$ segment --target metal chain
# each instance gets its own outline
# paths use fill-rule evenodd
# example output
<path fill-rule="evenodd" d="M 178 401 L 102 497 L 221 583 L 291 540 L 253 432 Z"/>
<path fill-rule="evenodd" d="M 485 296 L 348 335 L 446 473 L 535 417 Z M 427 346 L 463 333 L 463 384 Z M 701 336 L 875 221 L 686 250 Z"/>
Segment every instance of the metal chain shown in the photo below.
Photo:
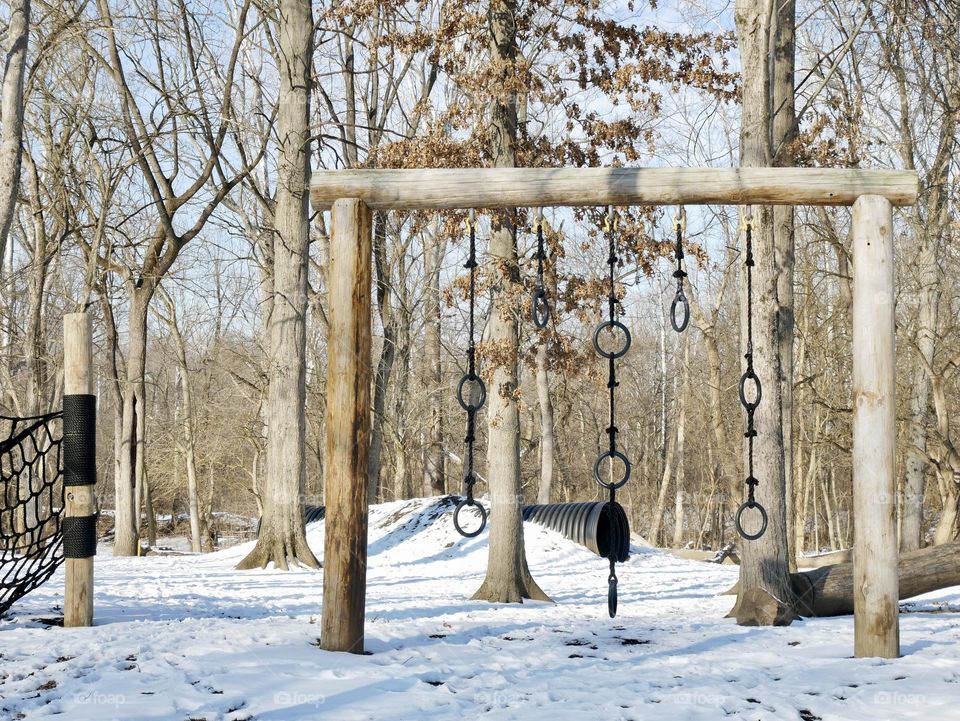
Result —
<path fill-rule="evenodd" d="M 608 449 L 598 457 L 594 467 L 594 476 L 597 483 L 609 491 L 609 509 L 610 531 L 608 591 L 608 612 L 611 618 L 616 616 L 618 602 L 617 591 L 618 579 L 616 573 L 617 552 L 615 515 L 616 491 L 630 480 L 631 462 L 617 447 L 616 404 L 616 389 L 618 385 L 615 360 L 627 354 L 632 341 L 630 332 L 624 324 L 618 320 L 618 301 L 616 293 L 616 266 L 619 261 L 616 251 L 616 232 L 618 224 L 614 211 L 610 206 L 604 228 L 609 246 L 608 260 L 609 272 L 608 320 L 600 324 L 594 332 L 593 342 L 595 350 L 600 356 L 608 359 L 609 425 L 606 431 L 608 435 Z M 614 465 L 618 459 L 624 464 L 624 472 L 620 481 L 604 480 L 601 476 L 601 466 L 606 459 L 610 460 L 612 473 Z M 601 334 L 604 330 L 621 333 L 624 337 L 620 349 L 604 349 L 600 341 Z"/>
<path fill-rule="evenodd" d="M 677 267 L 673 274 L 676 281 L 676 292 L 670 308 L 670 317 L 671 325 L 676 332 L 681 333 L 688 327 L 690 316 L 690 307 L 684 291 L 684 280 L 687 276 L 684 266 L 683 236 L 686 228 L 686 213 L 684 208 L 680 206 L 674 219 L 674 227 L 676 236 L 675 245 L 675 256 Z M 677 311 L 678 305 L 682 310 L 682 316 L 678 322 L 677 318 Z"/>
<path fill-rule="evenodd" d="M 746 540 L 756 540 L 763 535 L 767 527 L 767 513 L 763 506 L 756 501 L 755 490 L 759 482 L 754 473 L 754 447 L 757 434 L 755 423 L 755 414 L 762 398 L 762 386 L 754 366 L 753 327 L 753 269 L 755 265 L 752 237 L 753 228 L 752 216 L 746 215 L 742 218 L 741 227 L 745 234 L 745 258 L 747 293 L 747 347 L 745 355 L 746 369 L 741 377 L 739 387 L 739 397 L 747 417 L 745 436 L 748 443 L 748 472 L 745 482 L 747 489 L 747 499 L 739 508 L 735 517 L 735 522 L 738 533 Z M 761 517 L 761 527 L 755 534 L 746 533 L 742 525 L 742 518 L 745 511 L 757 509 Z M 754 396 L 752 400 L 748 400 L 746 392 L 748 382 L 754 385 Z"/>
<path fill-rule="evenodd" d="M 487 518 L 486 509 L 474 500 L 474 487 L 477 481 L 474 465 L 474 446 L 476 438 L 476 414 L 483 406 L 486 399 L 486 386 L 476 371 L 475 319 L 476 275 L 477 262 L 476 253 L 476 225 L 474 211 L 471 210 L 468 218 L 469 234 L 469 255 L 464 267 L 470 271 L 468 300 L 469 304 L 469 338 L 467 351 L 468 367 L 467 373 L 461 378 L 457 391 L 457 400 L 467 415 L 466 445 L 464 475 L 465 498 L 459 501 L 455 509 L 453 519 L 455 528 L 463 537 L 474 537 L 480 534 L 485 527 Z M 468 506 L 475 508 L 479 511 L 481 519 L 480 525 L 476 530 L 467 532 L 461 525 L 459 517 L 463 508 Z M 470 392 L 470 398 L 465 397 L 465 392 Z M 477 398 L 471 391 L 476 388 Z"/>
<path fill-rule="evenodd" d="M 551 311 L 545 286 L 544 273 L 544 265 L 546 258 L 542 209 L 538 208 L 536 214 L 537 251 L 535 257 L 537 264 L 537 274 L 535 290 L 532 297 L 531 312 L 533 323 L 540 330 L 545 329 L 550 319 Z"/>

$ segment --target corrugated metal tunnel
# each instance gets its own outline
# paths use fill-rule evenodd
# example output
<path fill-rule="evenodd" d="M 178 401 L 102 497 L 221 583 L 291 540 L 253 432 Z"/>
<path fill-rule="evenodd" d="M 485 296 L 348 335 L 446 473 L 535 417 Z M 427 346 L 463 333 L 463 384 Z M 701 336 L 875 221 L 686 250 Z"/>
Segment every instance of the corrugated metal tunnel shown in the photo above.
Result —
<path fill-rule="evenodd" d="M 608 502 L 589 502 L 537 505 L 526 506 L 523 510 L 523 520 L 541 525 L 562 534 L 568 539 L 585 547 L 600 556 L 606 558 L 612 545 L 616 552 L 618 562 L 626 561 L 629 557 L 630 535 L 629 522 L 622 506 L 614 504 L 612 525 Z M 325 519 L 325 507 L 308 505 L 304 508 L 305 524 Z M 460 499 L 453 496 L 443 498 L 452 506 Z M 260 526 L 259 521 L 257 529 L 259 535 Z"/>

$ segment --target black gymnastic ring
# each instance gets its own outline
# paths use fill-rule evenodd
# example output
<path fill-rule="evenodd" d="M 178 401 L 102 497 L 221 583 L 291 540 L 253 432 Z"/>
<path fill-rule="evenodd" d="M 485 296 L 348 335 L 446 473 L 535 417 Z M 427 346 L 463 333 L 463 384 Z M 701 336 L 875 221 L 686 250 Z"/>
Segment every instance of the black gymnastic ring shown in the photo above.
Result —
<path fill-rule="evenodd" d="M 683 332 L 688 326 L 690 319 L 690 308 L 688 300 L 682 290 L 678 290 L 671 305 L 670 314 L 671 325 L 674 330 L 679 333 Z M 676 319 L 676 311 L 678 304 L 682 304 L 683 311 L 682 322 L 678 323 Z"/>
<path fill-rule="evenodd" d="M 741 377 L 739 387 L 739 396 L 742 406 L 748 411 L 755 411 L 759 405 L 762 398 L 762 386 L 759 378 L 754 370 L 747 370 Z M 756 388 L 756 400 L 749 403 L 746 399 L 745 389 L 747 381 L 753 381 Z"/>
<path fill-rule="evenodd" d="M 485 403 L 486 397 L 486 387 L 481 377 L 475 373 L 467 373 L 461 379 L 457 388 L 457 400 L 462 409 L 468 412 L 475 412 L 482 408 Z M 480 390 L 480 396 L 478 402 L 474 405 L 468 404 L 463 397 L 463 391 L 466 384 L 476 382 Z"/>
<path fill-rule="evenodd" d="M 532 298 L 531 311 L 532 320 L 534 324 L 538 329 L 542 330 L 546 328 L 549 322 L 551 315 L 551 309 L 548 300 L 546 290 L 540 287 L 535 290 Z"/>
<path fill-rule="evenodd" d="M 487 520 L 487 512 L 483 506 L 472 499 L 463 498 L 457 505 L 454 512 L 453 519 L 454 527 L 460 535 L 466 538 L 473 538 L 477 536 L 484 530 Z M 480 511 L 481 517 L 481 523 L 477 530 L 473 532 L 468 532 L 464 531 L 459 522 L 459 515 L 462 509 L 467 506 L 471 506 L 476 508 Z"/>
<path fill-rule="evenodd" d="M 610 618 L 615 618 L 618 606 L 618 595 L 617 590 L 618 580 L 612 574 L 608 580 L 608 614 Z"/>
<path fill-rule="evenodd" d="M 616 359 L 625 355 L 630 349 L 632 342 L 632 337 L 627 327 L 619 321 L 613 320 L 611 321 L 605 321 L 596 327 L 593 337 L 593 343 L 595 351 L 602 357 L 609 359 Z M 603 350 L 599 342 L 599 336 L 602 331 L 609 328 L 622 330 L 624 337 L 624 344 L 621 350 L 610 352 Z"/>
<path fill-rule="evenodd" d="M 594 477 L 596 482 L 602 487 L 608 490 L 615 490 L 621 488 L 630 480 L 632 468 L 629 460 L 621 451 L 608 451 L 601 454 L 597 459 L 594 466 Z M 603 480 L 600 475 L 600 469 L 601 463 L 607 458 L 618 458 L 624 463 L 625 467 L 624 475 L 621 480 L 615 483 L 611 483 Z"/>
<path fill-rule="evenodd" d="M 765 533 L 768 523 L 768 516 L 766 511 L 762 505 L 755 501 L 745 501 L 739 508 L 735 516 L 735 521 L 736 529 L 741 537 L 751 541 L 759 539 Z M 743 530 L 741 521 L 743 515 L 746 510 L 754 509 L 758 509 L 761 515 L 762 522 L 760 530 L 754 534 L 749 534 Z"/>

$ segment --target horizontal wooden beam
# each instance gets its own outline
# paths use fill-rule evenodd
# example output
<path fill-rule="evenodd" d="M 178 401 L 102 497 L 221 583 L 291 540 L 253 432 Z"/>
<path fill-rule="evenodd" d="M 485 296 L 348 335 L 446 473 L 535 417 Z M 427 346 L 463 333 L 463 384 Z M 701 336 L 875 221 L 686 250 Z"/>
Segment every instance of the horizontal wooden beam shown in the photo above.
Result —
<path fill-rule="evenodd" d="M 310 190 L 315 209 L 329 208 L 339 198 L 358 198 L 374 209 L 388 210 L 540 207 L 559 206 L 596 206 L 728 204 L 850 206 L 862 195 L 882 196 L 896 206 L 914 205 L 919 190 L 916 172 L 873 170 L 794 168 L 469 168 L 465 169 L 353 170 L 318 171 L 313 176 Z"/>

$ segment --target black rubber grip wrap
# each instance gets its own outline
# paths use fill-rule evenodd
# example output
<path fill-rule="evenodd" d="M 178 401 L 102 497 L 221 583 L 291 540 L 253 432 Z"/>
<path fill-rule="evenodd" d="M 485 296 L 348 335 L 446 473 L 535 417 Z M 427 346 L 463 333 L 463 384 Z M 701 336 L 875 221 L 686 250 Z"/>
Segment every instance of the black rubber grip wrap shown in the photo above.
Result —
<path fill-rule="evenodd" d="M 77 559 L 95 557 L 97 544 L 96 531 L 97 515 L 82 517 L 63 517 L 62 525 L 64 557 L 70 559 Z"/>
<path fill-rule="evenodd" d="M 63 435 L 62 448 L 65 486 L 95 485 L 96 481 L 96 396 L 87 394 L 64 395 L 63 404 Z"/>

